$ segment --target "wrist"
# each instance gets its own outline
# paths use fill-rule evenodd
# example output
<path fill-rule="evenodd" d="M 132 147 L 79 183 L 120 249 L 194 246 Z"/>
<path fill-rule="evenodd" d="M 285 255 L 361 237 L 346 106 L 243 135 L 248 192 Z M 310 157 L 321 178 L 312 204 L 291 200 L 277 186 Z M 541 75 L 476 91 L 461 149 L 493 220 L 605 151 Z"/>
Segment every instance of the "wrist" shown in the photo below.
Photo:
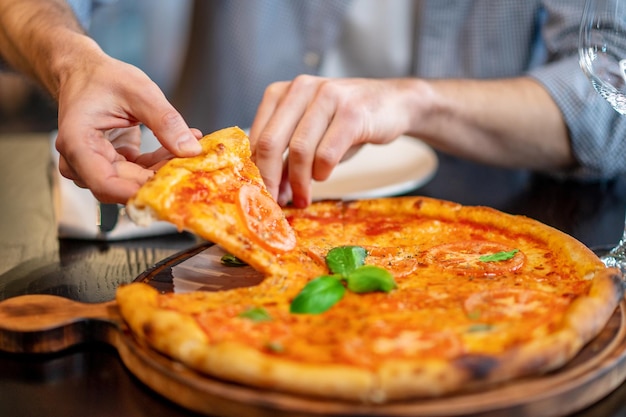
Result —
<path fill-rule="evenodd" d="M 61 29 L 64 33 L 59 35 L 55 44 L 59 46 L 52 51 L 49 57 L 49 68 L 43 75 L 49 78 L 46 80 L 42 80 L 53 97 L 58 100 L 59 92 L 71 76 L 81 72 L 83 67 L 92 66 L 105 54 L 95 41 L 86 35 L 69 30 Z"/>
<path fill-rule="evenodd" d="M 426 137 L 435 135 L 443 115 L 445 114 L 445 102 L 441 96 L 433 82 L 419 78 L 408 78 L 402 80 L 402 89 L 404 92 L 404 104 L 408 118 L 408 128 L 406 134 L 418 137 Z"/>
<path fill-rule="evenodd" d="M 53 96 L 57 99 L 59 84 L 72 66 L 72 61 L 86 60 L 90 58 L 82 56 L 89 50 L 99 50 L 96 44 L 85 35 L 72 10 L 64 0 L 6 0 L 1 3 L 0 14 L 0 50 L 9 66 L 35 79 Z"/>

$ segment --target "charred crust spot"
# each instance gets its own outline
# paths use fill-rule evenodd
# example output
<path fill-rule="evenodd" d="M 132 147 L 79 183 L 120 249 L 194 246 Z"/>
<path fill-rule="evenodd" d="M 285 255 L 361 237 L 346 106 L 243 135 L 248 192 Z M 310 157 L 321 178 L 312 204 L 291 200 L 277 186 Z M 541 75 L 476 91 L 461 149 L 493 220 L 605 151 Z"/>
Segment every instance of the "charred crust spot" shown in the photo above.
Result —
<path fill-rule="evenodd" d="M 142 327 L 142 331 L 144 335 L 146 338 L 150 338 L 150 337 L 153 332 L 153 327 L 151 323 L 147 322 L 148 323 L 144 323 Z"/>
<path fill-rule="evenodd" d="M 497 367 L 499 363 L 498 360 L 492 357 L 484 355 L 464 355 L 455 360 L 454 363 L 457 367 L 468 372 L 468 373 L 473 380 L 479 380 L 487 378 L 493 369 Z"/>
<path fill-rule="evenodd" d="M 421 208 L 423 204 L 423 200 L 419 199 L 413 203 L 413 205 L 414 209 L 418 211 L 422 209 Z"/>
<path fill-rule="evenodd" d="M 221 143 L 216 144 L 216 147 L 215 152 L 219 154 L 221 154 L 225 152 L 226 148 L 225 144 L 220 142 Z"/>
<path fill-rule="evenodd" d="M 610 278 L 613 282 L 614 287 L 617 289 L 617 293 L 618 299 L 621 299 L 624 294 L 626 282 L 626 277 L 622 276 L 622 274 L 618 272 L 610 274 Z"/>
<path fill-rule="evenodd" d="M 619 309 L 619 303 L 624 297 L 626 290 L 626 282 L 620 273 L 612 275 L 615 290 L 614 292 L 615 300 L 617 304 L 616 308 Z"/>

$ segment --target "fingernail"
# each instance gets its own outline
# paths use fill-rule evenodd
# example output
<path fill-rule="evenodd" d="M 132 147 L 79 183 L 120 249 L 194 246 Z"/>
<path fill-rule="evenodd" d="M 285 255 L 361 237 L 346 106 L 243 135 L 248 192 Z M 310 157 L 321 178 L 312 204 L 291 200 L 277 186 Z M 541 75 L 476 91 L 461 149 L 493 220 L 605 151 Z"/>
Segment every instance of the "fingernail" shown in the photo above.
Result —
<path fill-rule="evenodd" d="M 177 145 L 180 151 L 186 154 L 190 154 L 194 155 L 198 154 L 203 150 L 198 140 L 192 137 L 186 136 L 178 141 Z"/>
<path fill-rule="evenodd" d="M 299 197 L 293 199 L 293 205 L 297 208 L 306 208 L 309 204 L 309 202 L 307 198 Z"/>
<path fill-rule="evenodd" d="M 285 194 L 279 194 L 278 198 L 277 199 L 277 203 L 281 206 L 286 206 L 289 202 L 289 196 Z"/>

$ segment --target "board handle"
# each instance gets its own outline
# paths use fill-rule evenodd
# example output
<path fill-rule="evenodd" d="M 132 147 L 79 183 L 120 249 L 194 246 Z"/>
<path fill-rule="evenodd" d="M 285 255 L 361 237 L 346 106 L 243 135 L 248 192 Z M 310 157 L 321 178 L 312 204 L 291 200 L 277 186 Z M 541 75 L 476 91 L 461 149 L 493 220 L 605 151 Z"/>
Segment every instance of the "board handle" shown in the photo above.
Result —
<path fill-rule="evenodd" d="M 8 299 L 0 302 L 0 349 L 8 352 L 27 353 L 47 353 L 56 352 L 77 344 L 93 341 L 98 341 L 112 343 L 120 328 L 121 319 L 115 301 L 92 304 L 82 303 L 58 296 L 48 295 L 25 295 Z"/>

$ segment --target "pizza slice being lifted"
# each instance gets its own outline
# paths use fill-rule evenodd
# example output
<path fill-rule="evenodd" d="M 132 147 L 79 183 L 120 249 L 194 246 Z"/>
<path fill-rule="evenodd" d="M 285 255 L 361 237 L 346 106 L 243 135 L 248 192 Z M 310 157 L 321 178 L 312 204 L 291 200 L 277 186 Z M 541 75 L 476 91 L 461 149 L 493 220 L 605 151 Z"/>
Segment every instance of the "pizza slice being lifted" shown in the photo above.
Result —
<path fill-rule="evenodd" d="M 245 132 L 236 126 L 217 131 L 200 139 L 203 151 L 200 155 L 189 158 L 174 158 L 166 163 L 128 202 L 126 207 L 129 217 L 137 224 L 146 225 L 155 220 L 163 220 L 173 223 L 180 230 L 186 230 L 223 247 L 226 251 L 243 260 L 262 273 L 277 273 L 281 267 L 280 256 L 296 248 L 296 237 L 283 212 L 266 189 L 259 171 L 250 158 L 251 154 L 249 140 Z"/>

